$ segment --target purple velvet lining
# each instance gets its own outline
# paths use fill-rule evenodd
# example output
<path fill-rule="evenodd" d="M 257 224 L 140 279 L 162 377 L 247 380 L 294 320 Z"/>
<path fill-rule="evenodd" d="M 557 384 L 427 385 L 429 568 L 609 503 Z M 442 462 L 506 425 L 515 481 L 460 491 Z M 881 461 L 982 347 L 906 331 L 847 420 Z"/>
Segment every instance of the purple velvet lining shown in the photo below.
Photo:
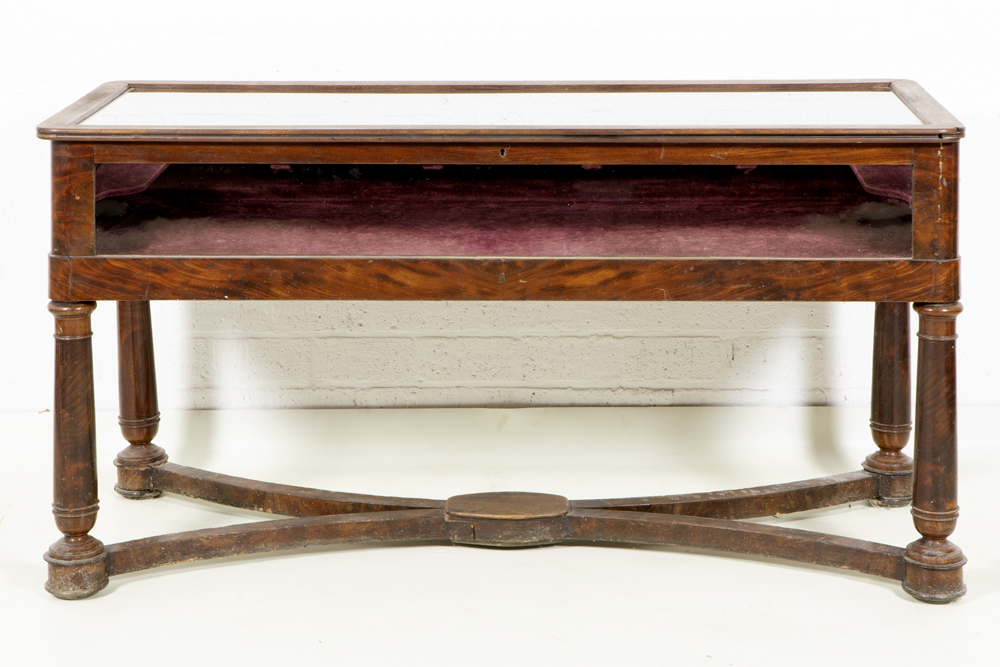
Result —
<path fill-rule="evenodd" d="M 150 187 L 169 165 L 165 164 L 145 164 L 112 163 L 101 165 L 97 168 L 95 178 L 95 203 L 108 198 L 140 193 Z"/>
<path fill-rule="evenodd" d="M 898 199 L 912 204 L 912 168 L 908 165 L 853 165 L 852 169 L 864 189 L 871 194 Z"/>
<path fill-rule="evenodd" d="M 139 193 L 148 188 L 169 165 L 165 164 L 112 164 L 99 165 L 96 177 L 96 188 L 95 203 L 105 198 Z M 908 165 L 852 165 L 852 169 L 864 189 L 872 194 L 899 199 L 908 203 L 912 203 L 912 171 Z M 285 171 L 293 171 L 291 165 L 271 165 L 272 172 Z M 737 169 L 746 172 L 755 169 L 757 165 L 737 165 Z M 443 170 L 443 165 L 423 165 L 423 170 Z M 584 170 L 600 170 L 602 165 L 581 165 Z"/>
<path fill-rule="evenodd" d="M 759 167 L 745 172 L 728 167 L 603 166 L 602 170 L 565 166 L 449 166 L 439 169 L 405 166 L 297 165 L 276 171 L 266 165 L 172 165 L 144 191 L 103 201 L 98 214 L 98 251 L 103 254 L 422 256 L 707 257 L 908 257 L 911 253 L 910 208 L 897 197 L 868 194 L 848 167 Z"/>

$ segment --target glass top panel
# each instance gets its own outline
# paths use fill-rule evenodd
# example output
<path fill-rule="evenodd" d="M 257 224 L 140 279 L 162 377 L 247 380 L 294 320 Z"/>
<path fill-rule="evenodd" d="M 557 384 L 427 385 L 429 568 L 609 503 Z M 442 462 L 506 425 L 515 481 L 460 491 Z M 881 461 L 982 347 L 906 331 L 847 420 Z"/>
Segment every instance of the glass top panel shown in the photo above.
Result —
<path fill-rule="evenodd" d="M 122 126 L 293 127 L 498 127 L 629 128 L 853 126 L 869 127 L 923 124 L 891 91 L 682 92 L 456 93 L 415 93 L 137 92 L 129 91 L 85 120 L 80 125 Z"/>

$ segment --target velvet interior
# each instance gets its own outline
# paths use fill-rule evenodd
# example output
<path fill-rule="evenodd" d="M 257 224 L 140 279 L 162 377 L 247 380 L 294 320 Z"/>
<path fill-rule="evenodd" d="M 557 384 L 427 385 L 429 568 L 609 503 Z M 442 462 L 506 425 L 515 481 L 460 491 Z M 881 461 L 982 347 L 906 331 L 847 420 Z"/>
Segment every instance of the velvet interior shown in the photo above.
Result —
<path fill-rule="evenodd" d="M 692 166 L 573 166 L 177 165 L 150 177 L 151 169 L 135 170 L 131 187 L 126 165 L 102 165 L 98 170 L 97 193 L 114 193 L 97 204 L 97 247 L 100 254 L 212 255 L 261 255 L 582 257 L 907 257 L 911 255 L 909 167 L 852 168 L 848 166 Z"/>
<path fill-rule="evenodd" d="M 104 164 L 97 169 L 95 193 L 95 203 L 107 198 L 139 193 L 149 188 L 152 184 L 169 165 L 165 164 L 125 163 L 123 164 Z"/>
<path fill-rule="evenodd" d="M 912 168 L 908 165 L 855 165 L 852 169 L 863 187 L 869 193 L 902 200 L 908 203 L 912 203 Z"/>

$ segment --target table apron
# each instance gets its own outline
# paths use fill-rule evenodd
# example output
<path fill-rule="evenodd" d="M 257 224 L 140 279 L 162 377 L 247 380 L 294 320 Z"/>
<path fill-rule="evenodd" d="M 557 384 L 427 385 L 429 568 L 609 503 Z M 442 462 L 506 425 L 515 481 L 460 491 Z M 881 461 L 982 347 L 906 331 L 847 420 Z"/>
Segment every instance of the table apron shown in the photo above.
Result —
<path fill-rule="evenodd" d="M 830 259 L 578 258 L 290 257 L 50 256 L 50 298 L 60 301 L 125 300 L 417 300 L 680 301 L 842 301 L 949 302 L 959 299 L 959 260 L 879 259 Z"/>

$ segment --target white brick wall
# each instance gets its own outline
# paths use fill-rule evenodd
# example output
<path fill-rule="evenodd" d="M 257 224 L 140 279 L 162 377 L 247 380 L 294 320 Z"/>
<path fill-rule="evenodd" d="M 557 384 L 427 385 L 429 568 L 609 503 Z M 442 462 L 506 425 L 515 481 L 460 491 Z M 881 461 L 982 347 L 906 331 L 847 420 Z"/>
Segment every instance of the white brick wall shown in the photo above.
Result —
<path fill-rule="evenodd" d="M 872 306 L 867 304 L 599 303 L 368 302 L 200 303 L 154 305 L 159 367 L 165 402 L 172 407 L 337 407 L 722 404 L 735 405 L 862 404 L 868 399 Z"/>

